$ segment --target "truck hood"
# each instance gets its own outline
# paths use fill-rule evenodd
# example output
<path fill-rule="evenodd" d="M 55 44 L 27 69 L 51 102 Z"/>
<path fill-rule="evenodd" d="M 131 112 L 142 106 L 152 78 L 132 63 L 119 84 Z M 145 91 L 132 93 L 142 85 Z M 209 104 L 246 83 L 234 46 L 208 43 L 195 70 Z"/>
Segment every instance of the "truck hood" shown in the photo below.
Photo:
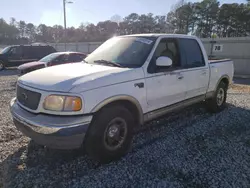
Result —
<path fill-rule="evenodd" d="M 136 72 L 136 69 L 123 68 L 107 66 L 99 65 L 88 64 L 81 62 L 82 63 L 67 64 L 51 67 L 34 71 L 19 77 L 18 82 L 24 85 L 43 90 L 48 91 L 64 92 L 68 92 L 71 90 L 74 92 L 78 92 L 92 89 L 108 85 L 126 81 L 133 79 L 138 79 L 138 75 L 140 77 Z M 139 71 L 142 73 L 144 71 Z"/>

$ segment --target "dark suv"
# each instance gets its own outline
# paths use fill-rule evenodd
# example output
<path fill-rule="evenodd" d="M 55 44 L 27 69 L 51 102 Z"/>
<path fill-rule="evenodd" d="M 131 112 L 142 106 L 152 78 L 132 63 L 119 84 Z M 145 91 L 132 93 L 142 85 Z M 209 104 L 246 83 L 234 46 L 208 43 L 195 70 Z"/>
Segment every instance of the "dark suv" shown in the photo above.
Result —
<path fill-rule="evenodd" d="M 36 61 L 40 59 L 49 54 L 56 52 L 56 51 L 52 46 L 46 45 L 17 45 L 13 46 L 9 46 L 3 49 L 0 54 L 0 71 L 4 69 L 6 67 L 15 67 L 28 62 Z"/>

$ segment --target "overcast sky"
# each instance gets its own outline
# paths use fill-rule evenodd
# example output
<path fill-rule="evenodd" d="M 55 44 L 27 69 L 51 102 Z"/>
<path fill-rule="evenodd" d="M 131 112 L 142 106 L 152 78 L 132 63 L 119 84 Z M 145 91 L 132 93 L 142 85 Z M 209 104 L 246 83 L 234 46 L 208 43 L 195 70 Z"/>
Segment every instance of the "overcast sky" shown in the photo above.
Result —
<path fill-rule="evenodd" d="M 117 14 L 123 17 L 129 14 L 134 12 L 139 14 L 148 13 L 150 12 L 154 14 L 161 15 L 167 14 L 171 7 L 178 0 L 71 0 L 75 3 L 67 5 L 67 20 L 68 26 L 73 26 L 78 27 L 82 22 L 85 23 L 87 22 L 96 23 L 99 21 L 110 19 L 113 15 Z M 4 18 L 6 21 L 10 21 L 10 17 L 15 17 L 18 21 L 22 20 L 33 23 L 37 25 L 41 23 L 45 23 L 47 25 L 51 25 L 59 24 L 63 25 L 63 6 L 62 4 L 63 0 L 0 0 L 1 2 L 0 18 Z M 220 3 L 240 3 L 245 2 L 245 0 L 221 0 Z"/>

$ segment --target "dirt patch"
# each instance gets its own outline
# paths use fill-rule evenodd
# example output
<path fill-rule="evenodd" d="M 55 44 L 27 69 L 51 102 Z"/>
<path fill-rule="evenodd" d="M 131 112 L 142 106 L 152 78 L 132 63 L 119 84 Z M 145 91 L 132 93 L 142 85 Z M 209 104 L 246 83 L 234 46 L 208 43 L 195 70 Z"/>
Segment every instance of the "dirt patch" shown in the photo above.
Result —
<path fill-rule="evenodd" d="M 232 85 L 231 89 L 237 91 L 250 93 L 250 86 L 246 85 L 235 84 L 233 85 Z"/>

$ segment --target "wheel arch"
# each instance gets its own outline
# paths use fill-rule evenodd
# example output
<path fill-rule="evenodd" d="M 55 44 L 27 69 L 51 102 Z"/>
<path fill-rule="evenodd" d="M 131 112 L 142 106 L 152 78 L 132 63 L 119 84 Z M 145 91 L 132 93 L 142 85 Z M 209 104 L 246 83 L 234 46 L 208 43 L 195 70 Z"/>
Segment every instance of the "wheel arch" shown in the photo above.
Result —
<path fill-rule="evenodd" d="M 101 102 L 94 107 L 91 111 L 91 113 L 95 113 L 101 110 L 101 109 L 110 105 L 116 104 L 120 104 L 124 106 L 129 110 L 131 111 L 133 116 L 135 117 L 136 123 L 140 124 L 141 126 L 144 122 L 143 115 L 143 111 L 140 104 L 138 100 L 131 96 L 127 95 L 118 95 L 106 99 Z"/>
<path fill-rule="evenodd" d="M 227 88 L 228 88 L 230 83 L 230 79 L 228 75 L 225 75 L 221 76 L 221 77 L 218 81 L 216 85 L 215 91 L 217 89 L 219 84 L 222 82 L 226 84 Z"/>
<path fill-rule="evenodd" d="M 3 70 L 5 68 L 6 64 L 4 60 L 0 59 L 0 63 L 3 65 L 2 69 L 0 69 L 1 70 Z"/>

